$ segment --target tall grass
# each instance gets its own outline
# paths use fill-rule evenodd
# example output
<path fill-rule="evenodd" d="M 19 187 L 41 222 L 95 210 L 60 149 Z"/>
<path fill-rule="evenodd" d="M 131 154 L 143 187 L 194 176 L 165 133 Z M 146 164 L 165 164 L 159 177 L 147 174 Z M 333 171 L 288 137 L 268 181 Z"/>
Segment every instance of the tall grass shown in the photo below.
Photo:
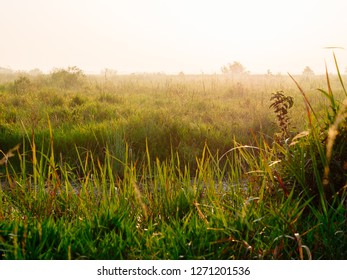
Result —
<path fill-rule="evenodd" d="M 148 154 L 148 162 L 139 166 L 125 158 L 123 179 L 115 176 L 110 165 L 114 158 L 109 153 L 102 163 L 94 159 L 90 153 L 81 161 L 82 175 L 78 179 L 68 166 L 55 166 L 49 157 L 38 157 L 36 174 L 19 174 L 2 184 L 1 201 L 1 250 L 3 259 L 229 259 L 262 259 L 345 258 L 345 248 L 344 244 L 345 218 L 341 215 L 345 209 L 341 202 L 337 208 L 329 208 L 327 217 L 304 197 L 296 197 L 294 189 L 285 194 L 276 179 L 272 179 L 275 163 L 271 160 L 273 155 L 266 145 L 257 156 L 250 147 L 237 145 L 232 151 L 233 155 L 221 166 L 206 146 L 203 153 L 197 160 L 198 170 L 192 175 L 188 166 L 182 171 L 180 159 L 173 153 L 169 162 L 152 161 Z M 235 155 L 244 166 L 235 166 Z"/>
<path fill-rule="evenodd" d="M 54 127 L 54 120 L 46 117 L 46 130 L 28 126 L 23 120 L 21 128 L 26 136 L 17 143 L 12 139 L 3 151 L 0 197 L 0 259 L 346 259 L 346 171 L 345 167 L 346 105 L 337 101 L 330 86 L 326 95 L 330 103 L 322 122 L 313 118 L 310 110 L 318 110 L 301 86 L 299 92 L 306 100 L 302 103 L 295 98 L 294 107 L 309 102 L 305 114 L 309 116 L 307 130 L 284 143 L 274 143 L 264 130 L 257 131 L 254 126 L 248 133 L 247 143 L 242 142 L 242 131 L 247 131 L 246 127 L 239 130 L 240 139 L 232 134 L 223 142 L 229 132 L 221 128 L 231 119 L 222 117 L 221 108 L 228 109 L 220 103 L 203 104 L 199 97 L 202 93 L 209 100 L 209 92 L 217 89 L 221 80 L 215 78 L 202 86 L 199 80 L 193 80 L 188 84 L 167 80 L 165 87 L 159 82 L 149 89 L 147 81 L 139 77 L 136 81 L 124 79 L 113 87 L 129 91 L 128 98 L 136 90 L 141 103 L 150 102 L 143 92 L 154 90 L 152 94 L 162 96 L 164 88 L 168 96 L 191 94 L 187 100 L 173 98 L 171 101 L 189 106 L 191 112 L 182 108 L 171 111 L 167 99 L 153 99 L 161 104 L 156 107 L 149 106 L 150 113 L 146 113 L 137 108 L 132 116 L 126 114 L 127 108 L 134 109 L 124 98 L 118 97 L 114 100 L 123 104 L 123 113 L 112 129 L 111 122 L 103 120 L 100 124 L 91 122 L 84 125 L 77 123 L 81 115 L 77 114 L 75 131 L 71 131 L 65 135 L 63 126 Z M 235 102 L 247 102 L 246 106 L 269 108 L 268 104 L 259 105 L 258 101 L 239 98 Z M 81 110 L 88 102 L 89 95 L 82 104 L 76 105 L 77 99 L 72 102 Z M 229 91 L 216 96 L 234 96 L 240 93 Z M 109 99 L 104 86 L 101 100 Z M 344 89 L 343 79 L 338 70 L 339 81 Z M 185 91 L 188 86 L 200 92 Z M 67 156 L 63 152 L 70 142 L 69 146 Z M 148 118 L 141 122 L 143 116 Z M 218 110 L 210 110 L 215 106 Z"/>
<path fill-rule="evenodd" d="M 49 141 L 49 130 L 47 126 L 47 118 L 51 123 L 55 139 L 55 153 L 58 158 L 62 153 L 64 160 L 74 164 L 76 158 L 75 145 L 93 151 L 96 157 L 103 157 L 103 149 L 107 144 L 112 151 L 114 144 L 123 146 L 127 143 L 132 150 L 132 155 L 142 161 L 146 150 L 145 143 L 147 138 L 150 152 L 162 160 L 170 158 L 171 148 L 178 151 L 181 158 L 192 166 L 195 165 L 195 157 L 200 155 L 206 141 L 213 153 L 224 153 L 229 149 L 235 135 L 238 142 L 250 145 L 254 144 L 253 132 L 256 136 L 260 132 L 270 140 L 276 129 L 273 119 L 273 115 L 269 114 L 269 93 L 281 90 L 288 92 L 295 92 L 295 85 L 285 76 L 251 76 L 238 79 L 229 79 L 223 76 L 214 75 L 196 76 L 143 76 L 139 75 L 127 76 L 117 76 L 105 82 L 96 77 L 85 78 L 84 83 L 72 88 L 60 88 L 61 80 L 55 75 L 48 75 L 41 78 L 30 78 L 30 87 L 22 89 L 25 93 L 19 94 L 11 92 L 12 84 L 5 85 L 4 90 L 0 95 L 0 137 L 1 149 L 5 151 L 22 142 L 26 130 L 35 132 L 38 148 L 43 144 L 46 151 Z M 292 117 L 291 122 L 298 130 L 302 129 L 303 110 L 298 109 Z M 309 87 L 322 84 L 323 80 L 319 77 L 313 77 L 303 83 Z M 300 108 L 302 101 L 297 94 L 292 94 L 295 100 L 296 106 Z M 319 104 L 312 104 L 318 110 Z M 19 77 L 12 82 L 15 84 Z M 314 95 L 310 90 L 309 95 Z"/>

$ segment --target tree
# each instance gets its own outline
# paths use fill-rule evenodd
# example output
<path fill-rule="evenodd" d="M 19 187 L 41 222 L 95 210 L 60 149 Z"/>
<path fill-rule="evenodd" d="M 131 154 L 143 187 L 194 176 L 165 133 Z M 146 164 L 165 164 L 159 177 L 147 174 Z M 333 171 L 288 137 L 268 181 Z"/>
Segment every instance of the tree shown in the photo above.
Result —
<path fill-rule="evenodd" d="M 0 67 L 0 74 L 11 74 L 14 72 L 12 70 L 8 68 Z"/>
<path fill-rule="evenodd" d="M 85 75 L 83 71 L 74 65 L 73 67 L 69 67 L 66 69 L 54 69 L 54 71 L 50 74 L 51 78 L 52 84 L 66 90 L 67 89 L 74 89 L 79 87 L 83 85 L 85 79 Z"/>
<path fill-rule="evenodd" d="M 42 71 L 40 69 L 36 68 L 34 69 L 33 69 L 29 71 L 28 72 L 29 75 L 33 76 L 37 76 L 42 75 Z"/>
<path fill-rule="evenodd" d="M 305 76 L 313 76 L 314 74 L 313 70 L 308 66 L 306 66 L 303 71 L 302 74 Z"/>
<path fill-rule="evenodd" d="M 17 94 L 25 94 L 29 92 L 32 88 L 32 84 L 29 78 L 21 75 L 21 76 L 14 81 L 10 89 L 12 93 Z"/>
<path fill-rule="evenodd" d="M 105 78 L 105 80 L 110 77 L 114 77 L 117 76 L 118 72 L 117 70 L 108 68 L 106 68 L 102 70 L 101 73 Z"/>
<path fill-rule="evenodd" d="M 246 74 L 248 74 L 248 72 L 246 72 L 246 69 L 240 62 L 234 61 L 233 64 L 229 63 L 228 64 L 221 67 L 221 70 L 223 74 L 229 74 L 238 76 Z"/>

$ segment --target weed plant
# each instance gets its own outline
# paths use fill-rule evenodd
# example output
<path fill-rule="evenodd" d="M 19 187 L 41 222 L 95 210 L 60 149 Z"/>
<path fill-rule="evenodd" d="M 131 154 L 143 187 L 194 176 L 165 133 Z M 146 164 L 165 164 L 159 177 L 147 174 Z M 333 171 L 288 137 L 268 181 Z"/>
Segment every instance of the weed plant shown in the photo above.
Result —
<path fill-rule="evenodd" d="M 238 81 L 231 81 L 223 77 L 150 77 L 143 76 L 115 77 L 113 81 L 87 78 L 75 69 L 30 82 L 32 87 L 26 93 L 14 95 L 30 106 L 22 112 L 9 91 L 2 92 L 1 134 L 0 245 L 0 259 L 294 259 L 345 259 L 347 250 L 346 235 L 346 171 L 345 166 L 346 104 L 338 101 L 341 94 L 332 92 L 332 79 L 327 75 L 328 91 L 320 91 L 328 100 L 326 114 L 318 118 L 325 109 L 317 103 L 309 102 L 312 92 L 306 93 L 299 86 L 299 93 L 282 77 L 243 78 Z M 272 123 L 276 116 L 269 113 L 270 94 L 275 90 L 267 88 L 271 83 L 294 96 L 293 110 L 298 111 L 291 119 L 292 130 L 305 131 L 283 143 L 275 143 L 272 138 L 277 128 Z M 78 85 L 62 83 L 69 74 L 78 75 Z M 304 128 L 296 118 L 306 114 L 308 122 Z M 12 123 L 6 122 L 12 109 L 16 118 Z M 343 78 L 338 72 L 338 81 L 344 94 Z M 320 81 L 315 79 L 303 83 L 315 86 Z M 10 82 L 4 88 L 12 88 Z"/>

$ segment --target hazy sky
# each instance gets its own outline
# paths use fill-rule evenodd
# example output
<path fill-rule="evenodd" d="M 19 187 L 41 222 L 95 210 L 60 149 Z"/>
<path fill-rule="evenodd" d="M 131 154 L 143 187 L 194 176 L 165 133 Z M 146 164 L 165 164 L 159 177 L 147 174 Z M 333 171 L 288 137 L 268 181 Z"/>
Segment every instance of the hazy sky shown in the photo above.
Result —
<path fill-rule="evenodd" d="M 99 73 L 104 68 L 116 69 L 120 72 L 158 72 L 175 73 L 182 71 L 189 73 L 219 73 L 222 65 L 238 60 L 252 73 L 264 73 L 269 69 L 274 73 L 280 72 L 301 73 L 305 66 L 309 66 L 317 73 L 324 72 L 324 60 L 332 61 L 332 51 L 323 48 L 333 46 L 344 47 L 335 51 L 342 71 L 347 67 L 347 0 L 342 0 L 0 0 L 0 67 L 9 67 L 15 70 L 29 70 L 35 67 L 47 72 L 56 67 L 76 66 L 86 71 Z"/>

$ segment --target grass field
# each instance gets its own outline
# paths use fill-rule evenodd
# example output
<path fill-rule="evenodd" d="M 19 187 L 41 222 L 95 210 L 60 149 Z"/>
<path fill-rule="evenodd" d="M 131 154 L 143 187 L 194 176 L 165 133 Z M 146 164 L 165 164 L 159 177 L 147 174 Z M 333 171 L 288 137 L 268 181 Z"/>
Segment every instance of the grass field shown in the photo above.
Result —
<path fill-rule="evenodd" d="M 346 92 L 341 74 L 322 76 L 287 76 L 275 75 L 230 77 L 225 75 L 154 75 L 144 74 L 104 76 L 85 75 L 77 68 L 57 69 L 48 75 L 29 76 L 24 74 L 1 75 L 0 80 L 0 259 L 346 259 L 347 246 L 346 201 L 347 155 Z"/>

